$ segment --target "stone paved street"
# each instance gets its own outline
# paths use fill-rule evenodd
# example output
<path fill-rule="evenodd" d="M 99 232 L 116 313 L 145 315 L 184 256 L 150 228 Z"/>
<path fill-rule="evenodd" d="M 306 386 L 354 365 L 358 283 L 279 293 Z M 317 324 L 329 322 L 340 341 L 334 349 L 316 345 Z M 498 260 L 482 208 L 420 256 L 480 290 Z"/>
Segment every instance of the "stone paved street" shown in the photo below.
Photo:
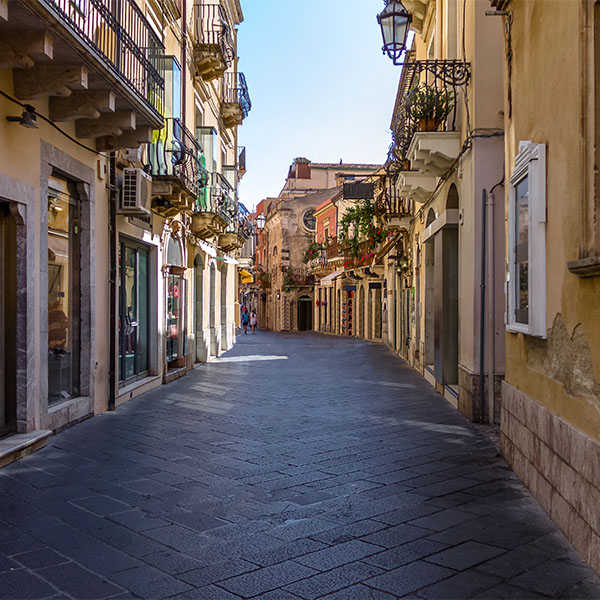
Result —
<path fill-rule="evenodd" d="M 330 600 L 413 598 L 600 598 L 600 582 L 501 459 L 490 437 L 469 423 L 411 369 L 385 347 L 356 340 L 310 334 L 286 335 L 261 332 L 239 338 L 233 350 L 223 357 L 108 414 L 95 417 L 53 437 L 47 448 L 0 471 L 0 598 L 182 598 L 212 600 L 240 598 Z"/>

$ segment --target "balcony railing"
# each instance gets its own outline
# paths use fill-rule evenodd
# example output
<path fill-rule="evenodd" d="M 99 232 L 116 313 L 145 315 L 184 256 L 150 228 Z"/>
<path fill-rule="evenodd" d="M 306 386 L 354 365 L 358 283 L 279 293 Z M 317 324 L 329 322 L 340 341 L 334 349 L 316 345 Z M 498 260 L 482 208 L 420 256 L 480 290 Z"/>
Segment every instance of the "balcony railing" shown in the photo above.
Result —
<path fill-rule="evenodd" d="M 154 141 L 148 145 L 149 173 L 155 178 L 166 177 L 173 178 L 195 198 L 199 197 L 208 184 L 208 173 L 202 164 L 202 149 L 190 131 L 177 118 L 167 118 L 163 129 L 154 132 Z"/>
<path fill-rule="evenodd" d="M 249 94 L 247 83 L 244 75 L 241 71 L 237 73 L 225 73 L 223 81 L 223 102 L 231 104 L 235 103 L 239 104 L 243 118 L 247 117 L 252 106 Z"/>
<path fill-rule="evenodd" d="M 210 212 L 214 212 L 219 214 L 230 224 L 234 221 L 238 210 L 233 188 L 224 176 L 219 173 L 212 173 L 210 200 L 210 206 L 204 209 Z"/>
<path fill-rule="evenodd" d="M 460 89 L 468 84 L 470 76 L 470 64 L 460 60 L 428 60 L 420 61 L 414 60 L 414 55 L 409 55 L 403 69 L 393 120 L 393 130 L 394 148 L 390 149 L 390 155 L 397 160 L 405 160 L 413 137 L 416 131 L 456 131 L 459 126 Z"/>
<path fill-rule="evenodd" d="M 131 91 L 159 118 L 164 108 L 164 46 L 153 30 L 134 0 L 121 0 L 115 3 L 108 0 L 39 0 L 44 6 L 79 37 L 81 42 L 91 50 L 93 55 L 99 55 L 112 73 L 124 82 Z"/>
<path fill-rule="evenodd" d="M 390 173 L 381 177 L 380 181 L 377 186 L 377 192 L 374 203 L 376 213 L 381 216 L 411 216 L 414 203 L 412 199 L 401 195 L 396 185 L 398 173 Z"/>
<path fill-rule="evenodd" d="M 254 233 L 254 227 L 252 223 L 249 219 L 250 212 L 248 210 L 243 204 L 238 202 L 238 209 L 236 229 L 236 233 L 246 240 Z"/>
<path fill-rule="evenodd" d="M 235 48 L 230 26 L 227 21 L 226 15 L 221 5 L 217 3 L 213 4 L 206 4 L 202 3 L 193 5 L 193 22 L 194 42 L 198 46 L 212 47 L 219 50 L 221 54 L 223 62 L 223 70 L 232 63 L 235 56 Z"/>

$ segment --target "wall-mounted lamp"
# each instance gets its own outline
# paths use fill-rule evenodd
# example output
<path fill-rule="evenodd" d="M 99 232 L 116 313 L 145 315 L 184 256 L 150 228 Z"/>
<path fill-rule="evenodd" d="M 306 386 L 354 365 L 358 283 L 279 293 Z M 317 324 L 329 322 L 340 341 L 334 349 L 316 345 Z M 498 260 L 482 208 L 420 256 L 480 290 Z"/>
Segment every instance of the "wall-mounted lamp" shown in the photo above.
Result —
<path fill-rule="evenodd" d="M 262 231 L 264 228 L 266 219 L 264 214 L 261 213 L 261 214 L 256 217 L 256 219 L 255 219 L 258 231 Z"/>
<path fill-rule="evenodd" d="M 62 212 L 64 211 L 64 207 L 60 205 L 57 199 L 52 197 L 49 201 L 49 210 L 51 210 L 55 212 Z"/>
<path fill-rule="evenodd" d="M 21 116 L 7 116 L 6 120 L 10 122 L 16 122 L 24 127 L 28 128 L 37 129 L 39 126 L 35 112 L 35 108 L 31 105 L 27 104 L 23 106 L 25 110 L 24 110 Z"/>
<path fill-rule="evenodd" d="M 386 54 L 393 60 L 394 64 L 403 64 L 397 62 L 406 48 L 406 44 L 408 29 L 412 19 L 411 15 L 399 0 L 387 0 L 384 10 L 377 16 L 377 20 L 381 28 L 384 45 L 382 49 L 384 54 Z"/>

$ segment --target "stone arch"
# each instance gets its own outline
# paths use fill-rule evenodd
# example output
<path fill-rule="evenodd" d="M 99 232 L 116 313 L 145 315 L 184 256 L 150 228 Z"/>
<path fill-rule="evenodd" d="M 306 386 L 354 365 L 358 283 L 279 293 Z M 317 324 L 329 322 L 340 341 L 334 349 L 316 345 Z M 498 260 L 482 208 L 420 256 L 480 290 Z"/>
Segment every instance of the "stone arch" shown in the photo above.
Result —
<path fill-rule="evenodd" d="M 459 209 L 459 196 L 458 192 L 457 187 L 453 182 L 449 189 L 446 201 L 446 210 L 451 209 Z"/>
<path fill-rule="evenodd" d="M 425 226 L 427 227 L 433 223 L 435 221 L 436 217 L 435 211 L 431 207 L 429 211 L 428 210 Z"/>

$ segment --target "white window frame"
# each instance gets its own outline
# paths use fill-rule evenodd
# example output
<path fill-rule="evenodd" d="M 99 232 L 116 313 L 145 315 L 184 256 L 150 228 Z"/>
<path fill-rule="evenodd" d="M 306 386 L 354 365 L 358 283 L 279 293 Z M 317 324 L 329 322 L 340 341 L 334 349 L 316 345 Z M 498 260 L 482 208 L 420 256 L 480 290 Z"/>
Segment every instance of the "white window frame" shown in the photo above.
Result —
<path fill-rule="evenodd" d="M 509 243 L 507 285 L 507 298 L 508 302 L 506 320 L 507 331 L 521 333 L 545 339 L 547 334 L 546 325 L 546 190 L 546 145 L 527 141 L 521 141 L 512 176 L 510 180 L 508 223 L 509 232 L 508 239 Z M 515 186 L 527 176 L 529 193 L 528 204 L 529 209 L 528 256 L 528 291 L 529 295 L 528 324 L 518 323 L 515 319 L 515 309 L 517 302 L 515 286 L 516 276 L 516 208 L 517 202 Z"/>

